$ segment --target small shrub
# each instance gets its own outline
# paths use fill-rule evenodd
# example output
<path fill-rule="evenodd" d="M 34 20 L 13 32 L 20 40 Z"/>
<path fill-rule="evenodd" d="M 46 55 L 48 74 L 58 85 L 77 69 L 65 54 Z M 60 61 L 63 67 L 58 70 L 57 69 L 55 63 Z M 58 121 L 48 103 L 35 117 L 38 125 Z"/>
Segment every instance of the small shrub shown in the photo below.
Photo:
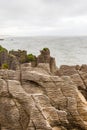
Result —
<path fill-rule="evenodd" d="M 50 50 L 47 48 L 43 48 L 44 51 Z"/>
<path fill-rule="evenodd" d="M 4 63 L 6 64 L 2 64 L 2 69 L 8 69 L 8 64 Z"/>
<path fill-rule="evenodd" d="M 35 56 L 32 54 L 28 54 L 27 57 L 28 62 L 31 61 L 35 61 Z"/>

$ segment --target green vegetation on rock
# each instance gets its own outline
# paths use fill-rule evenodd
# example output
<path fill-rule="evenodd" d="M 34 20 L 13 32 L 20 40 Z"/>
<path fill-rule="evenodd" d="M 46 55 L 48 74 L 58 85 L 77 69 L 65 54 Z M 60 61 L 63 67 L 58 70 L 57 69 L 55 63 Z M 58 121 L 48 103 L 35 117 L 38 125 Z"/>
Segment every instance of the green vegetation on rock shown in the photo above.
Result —
<path fill-rule="evenodd" d="M 7 50 L 0 45 L 0 52 L 6 51 Z"/>
<path fill-rule="evenodd" d="M 47 48 L 43 48 L 44 51 L 50 50 Z"/>
<path fill-rule="evenodd" d="M 27 57 L 28 62 L 33 61 L 35 61 L 35 56 L 32 54 L 28 54 Z"/>
<path fill-rule="evenodd" d="M 4 69 L 8 69 L 8 67 L 9 69 L 8 64 L 5 63 L 1 65 L 3 66 L 0 68 Z"/>

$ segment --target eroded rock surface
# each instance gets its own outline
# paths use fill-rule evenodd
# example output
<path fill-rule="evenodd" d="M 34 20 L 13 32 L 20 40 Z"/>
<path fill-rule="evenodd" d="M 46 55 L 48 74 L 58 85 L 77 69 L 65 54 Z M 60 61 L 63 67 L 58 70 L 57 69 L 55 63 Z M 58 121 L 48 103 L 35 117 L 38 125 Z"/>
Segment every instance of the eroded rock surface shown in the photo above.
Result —
<path fill-rule="evenodd" d="M 25 65 L 21 65 L 20 70 L 12 71 L 14 70 L 0 70 L 0 130 L 87 130 L 87 99 L 86 95 L 87 87 L 87 72 L 83 71 L 80 68 L 79 70 L 75 68 L 71 67 L 73 70 L 73 72 L 71 71 L 65 75 L 61 70 L 61 76 L 55 76 L 51 73 L 49 68 L 47 64 L 39 64 L 39 66 L 35 67 L 34 68 L 29 65 L 31 64 L 23 64 Z"/>

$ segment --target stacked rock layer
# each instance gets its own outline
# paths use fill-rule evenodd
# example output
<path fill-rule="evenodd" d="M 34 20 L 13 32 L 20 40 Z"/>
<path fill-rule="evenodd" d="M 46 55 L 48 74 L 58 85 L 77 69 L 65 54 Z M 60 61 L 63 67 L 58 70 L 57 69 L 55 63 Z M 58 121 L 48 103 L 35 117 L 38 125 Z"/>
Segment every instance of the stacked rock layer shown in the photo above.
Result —
<path fill-rule="evenodd" d="M 28 63 L 26 64 L 22 64 L 19 70 L 13 71 L 15 70 L 5 70 L 1 69 L 0 72 L 0 130 L 87 130 L 87 77 L 87 70 L 85 66 L 85 69 L 81 68 L 77 69 L 77 67 L 61 66 L 63 67 L 58 70 L 59 77 L 57 74 L 56 76 L 50 72 L 50 69 L 48 63 L 42 63 L 37 66 L 38 67 L 33 67 Z"/>

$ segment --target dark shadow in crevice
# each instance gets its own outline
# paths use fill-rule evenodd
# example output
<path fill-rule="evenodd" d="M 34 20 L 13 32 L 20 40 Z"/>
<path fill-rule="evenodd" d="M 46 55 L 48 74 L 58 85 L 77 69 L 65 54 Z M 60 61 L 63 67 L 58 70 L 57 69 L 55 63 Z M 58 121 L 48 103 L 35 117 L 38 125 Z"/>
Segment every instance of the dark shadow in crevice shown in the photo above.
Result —
<path fill-rule="evenodd" d="M 82 88 L 81 86 L 78 86 L 78 90 L 79 90 L 86 100 L 87 100 L 87 90 Z"/>

